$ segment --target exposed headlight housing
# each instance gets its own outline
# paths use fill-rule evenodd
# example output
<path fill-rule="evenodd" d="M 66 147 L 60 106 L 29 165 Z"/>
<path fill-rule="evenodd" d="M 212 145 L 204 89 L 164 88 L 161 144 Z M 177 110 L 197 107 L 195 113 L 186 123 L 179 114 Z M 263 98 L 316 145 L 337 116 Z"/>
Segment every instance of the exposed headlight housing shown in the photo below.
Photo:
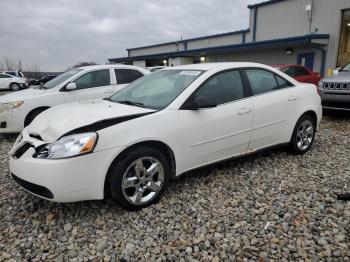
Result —
<path fill-rule="evenodd" d="M 90 153 L 94 150 L 98 137 L 97 133 L 93 132 L 85 133 L 67 136 L 62 138 L 57 141 L 47 145 L 38 152 L 34 157 L 44 159 L 61 159 L 73 157 L 85 154 Z"/>
<path fill-rule="evenodd" d="M 8 110 L 17 108 L 21 106 L 22 104 L 23 106 L 24 101 L 17 101 L 13 102 L 9 102 L 1 104 L 0 105 L 0 113 L 1 113 Z"/>

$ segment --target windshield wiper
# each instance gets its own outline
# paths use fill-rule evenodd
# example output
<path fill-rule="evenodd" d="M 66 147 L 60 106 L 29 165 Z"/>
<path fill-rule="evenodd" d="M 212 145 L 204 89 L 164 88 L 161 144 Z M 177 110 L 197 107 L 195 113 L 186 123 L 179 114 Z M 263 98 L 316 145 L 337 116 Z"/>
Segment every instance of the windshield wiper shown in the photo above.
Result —
<path fill-rule="evenodd" d="M 132 101 L 128 100 L 118 101 L 119 100 L 115 101 L 115 102 L 128 105 L 136 106 L 141 107 L 145 107 L 145 105 L 143 103 L 139 102 Z"/>

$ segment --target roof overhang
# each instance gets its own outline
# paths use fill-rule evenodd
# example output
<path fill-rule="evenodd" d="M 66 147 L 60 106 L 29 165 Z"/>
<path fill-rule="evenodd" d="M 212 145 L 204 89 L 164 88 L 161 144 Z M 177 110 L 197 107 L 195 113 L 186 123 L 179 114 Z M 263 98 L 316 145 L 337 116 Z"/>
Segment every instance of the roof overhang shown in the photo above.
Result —
<path fill-rule="evenodd" d="M 251 9 L 259 7 L 268 5 L 273 4 L 284 1 L 286 0 L 269 0 L 271 1 L 267 1 L 251 5 L 248 5 L 248 8 Z"/>
<path fill-rule="evenodd" d="M 201 55 L 214 54 L 231 53 L 243 51 L 251 51 L 266 49 L 287 47 L 291 47 L 306 46 L 309 44 L 313 44 L 326 45 L 328 42 L 329 34 L 310 34 L 304 36 L 292 37 L 269 40 L 259 41 L 247 43 L 204 48 L 189 50 L 174 52 L 163 53 L 129 57 L 113 58 L 109 59 L 110 62 L 118 62 L 116 63 L 135 61 L 152 59 L 164 59 L 176 57 L 199 56 Z"/>

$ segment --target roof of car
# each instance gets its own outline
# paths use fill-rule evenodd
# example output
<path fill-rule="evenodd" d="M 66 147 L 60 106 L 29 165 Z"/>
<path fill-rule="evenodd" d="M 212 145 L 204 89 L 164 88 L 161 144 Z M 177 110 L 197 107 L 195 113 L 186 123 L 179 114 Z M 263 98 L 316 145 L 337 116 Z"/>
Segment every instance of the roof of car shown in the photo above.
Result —
<path fill-rule="evenodd" d="M 108 64 L 104 65 L 94 65 L 79 67 L 81 69 L 92 69 L 109 68 L 137 68 L 135 67 L 140 68 L 140 67 L 128 65 L 120 64 Z"/>
<path fill-rule="evenodd" d="M 304 67 L 302 65 L 292 64 L 274 64 L 270 65 L 271 67 L 282 68 L 293 66 Z"/>
<path fill-rule="evenodd" d="M 217 63 L 204 63 L 187 65 L 177 66 L 165 68 L 161 70 L 174 70 L 178 69 L 183 70 L 203 70 L 207 71 L 215 68 L 217 69 L 231 67 L 231 68 L 250 67 L 268 67 L 265 65 L 257 63 L 243 62 L 219 62 Z"/>

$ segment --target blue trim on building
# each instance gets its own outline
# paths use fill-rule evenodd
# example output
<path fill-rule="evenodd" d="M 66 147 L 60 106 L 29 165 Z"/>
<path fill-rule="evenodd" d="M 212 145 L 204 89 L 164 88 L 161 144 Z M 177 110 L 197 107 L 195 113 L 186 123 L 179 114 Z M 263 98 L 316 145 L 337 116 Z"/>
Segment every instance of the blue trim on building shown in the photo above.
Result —
<path fill-rule="evenodd" d="M 251 5 L 246 6 L 250 9 L 256 8 L 259 7 L 268 5 L 273 4 L 284 1 L 286 0 L 269 0 L 271 1 L 267 1 Z"/>
<path fill-rule="evenodd" d="M 253 34 L 252 41 L 255 42 L 256 40 L 257 25 L 257 21 L 258 9 L 256 6 L 254 9 L 254 13 L 253 28 Z"/>
<path fill-rule="evenodd" d="M 277 39 L 260 41 L 238 44 L 204 48 L 174 52 L 161 53 L 157 54 L 131 57 L 112 58 L 108 61 L 115 62 L 126 62 L 138 60 L 155 59 L 166 59 L 170 57 L 189 56 L 201 55 L 210 53 L 221 52 L 231 52 L 253 48 L 258 47 L 265 47 L 277 45 L 285 45 L 302 44 L 309 45 L 312 39 L 329 39 L 330 35 L 328 34 L 311 34 L 302 36 Z"/>
<path fill-rule="evenodd" d="M 185 39 L 180 41 L 176 41 L 168 42 L 152 45 L 145 46 L 132 48 L 126 50 L 129 51 L 141 49 L 154 47 L 158 47 L 162 46 L 175 44 L 180 43 L 184 43 L 190 41 L 203 40 L 217 37 L 221 37 L 233 35 L 242 34 L 250 31 L 248 30 L 250 29 L 244 29 L 246 30 L 242 30 L 236 31 L 223 33 L 211 35 L 200 37 Z"/>

